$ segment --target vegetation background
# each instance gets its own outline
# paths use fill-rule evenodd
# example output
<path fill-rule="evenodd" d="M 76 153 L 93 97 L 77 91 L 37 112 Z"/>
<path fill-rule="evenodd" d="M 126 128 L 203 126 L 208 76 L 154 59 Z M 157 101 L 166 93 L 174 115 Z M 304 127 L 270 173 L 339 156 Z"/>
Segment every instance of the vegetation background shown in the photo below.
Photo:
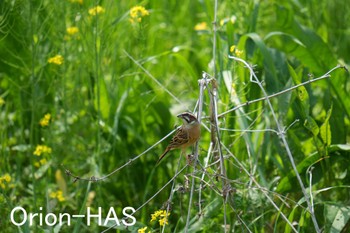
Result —
<path fill-rule="evenodd" d="M 171 186 L 162 187 L 174 176 L 180 152 L 172 151 L 157 168 L 154 163 L 167 145 L 168 139 L 106 179 L 98 182 L 76 181 L 65 173 L 65 169 L 80 177 L 88 178 L 107 175 L 156 143 L 178 125 L 175 115 L 180 112 L 193 110 L 198 99 L 198 81 L 204 71 L 216 78 L 218 87 L 218 113 L 231 109 L 239 103 L 263 97 L 261 89 L 249 80 L 248 70 L 240 63 L 229 59 L 228 55 L 237 56 L 252 64 L 267 93 L 272 94 L 326 73 L 338 64 L 350 65 L 350 4 L 343 0 L 218 1 L 217 16 L 217 31 L 213 31 L 215 2 L 207 0 L 185 1 L 139 1 L 37 0 L 33 1 L 1 0 L 0 6 L 0 227 L 2 232 L 101 232 L 108 228 L 97 223 L 87 226 L 85 219 L 72 219 L 72 225 L 29 226 L 29 222 L 18 228 L 9 221 L 11 210 L 16 206 L 22 206 L 29 212 L 54 213 L 84 214 L 88 205 L 96 212 L 98 207 L 102 207 L 104 215 L 112 205 L 121 220 L 123 207 L 131 206 L 136 209 L 150 199 L 145 206 L 135 213 L 137 221 L 135 227 L 111 229 L 106 231 L 160 232 L 159 220 L 151 222 L 151 215 L 162 208 L 170 196 Z M 179 232 L 185 229 L 187 215 L 190 208 L 190 232 L 292 232 L 291 224 L 300 232 L 314 232 L 315 228 L 308 211 L 305 199 L 279 137 L 273 130 L 276 126 L 265 100 L 226 114 L 220 119 L 221 139 L 228 151 L 224 151 L 227 176 L 232 188 L 228 202 L 223 201 L 216 163 L 206 166 L 205 180 L 209 185 L 204 189 L 198 190 L 202 173 L 192 173 L 192 168 L 188 167 L 177 178 L 168 221 L 164 232 Z M 312 199 L 318 224 L 326 232 L 347 232 L 350 228 L 349 124 L 350 110 L 350 74 L 339 68 L 328 78 L 271 99 L 279 120 L 286 128 L 287 139 L 300 175 Z M 210 133 L 203 128 L 199 155 L 202 165 L 209 149 Z M 188 206 L 190 193 L 186 188 L 190 177 L 197 177 L 193 204 Z M 209 116 L 209 97 L 205 95 L 203 116 Z M 267 198 L 267 194 L 277 206 L 277 210 Z M 201 203 L 197 203 L 199 190 L 202 196 Z M 209 121 L 205 117 L 202 122 L 208 126 Z M 209 165 L 216 160 L 209 156 Z M 290 222 L 281 217 L 282 212 Z"/>

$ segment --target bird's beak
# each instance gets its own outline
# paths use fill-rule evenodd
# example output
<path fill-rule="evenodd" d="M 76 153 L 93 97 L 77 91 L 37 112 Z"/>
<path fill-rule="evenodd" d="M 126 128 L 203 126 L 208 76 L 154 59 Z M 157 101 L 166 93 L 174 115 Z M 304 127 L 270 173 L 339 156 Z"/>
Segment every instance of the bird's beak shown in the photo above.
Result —
<path fill-rule="evenodd" d="M 183 113 L 179 114 L 176 116 L 179 118 L 183 118 Z"/>
<path fill-rule="evenodd" d="M 184 112 L 179 114 L 178 113 L 177 117 L 180 118 L 184 119 L 188 114 L 188 112 Z"/>

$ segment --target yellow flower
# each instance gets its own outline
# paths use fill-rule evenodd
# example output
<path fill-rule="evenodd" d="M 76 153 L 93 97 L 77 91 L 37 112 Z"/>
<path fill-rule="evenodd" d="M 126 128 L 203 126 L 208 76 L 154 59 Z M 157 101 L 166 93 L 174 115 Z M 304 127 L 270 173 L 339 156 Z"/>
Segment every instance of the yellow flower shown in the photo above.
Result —
<path fill-rule="evenodd" d="M 230 52 L 233 53 L 236 47 L 237 46 L 233 45 L 230 47 Z"/>
<path fill-rule="evenodd" d="M 233 53 L 235 53 L 236 56 L 239 57 L 243 54 L 243 51 L 242 50 L 238 50 L 235 45 L 232 45 L 230 48 L 230 52 Z"/>
<path fill-rule="evenodd" d="M 70 0 L 71 3 L 76 3 L 83 4 L 83 0 Z"/>
<path fill-rule="evenodd" d="M 5 174 L 4 175 L 0 177 L 0 181 L 6 181 L 7 183 L 11 182 L 11 176 L 7 173 Z"/>
<path fill-rule="evenodd" d="M 66 30 L 67 34 L 72 35 L 73 35 L 79 32 L 79 31 L 78 27 L 68 27 Z"/>
<path fill-rule="evenodd" d="M 47 163 L 47 160 L 44 158 L 39 161 L 41 165 L 43 165 Z"/>
<path fill-rule="evenodd" d="M 138 229 L 138 233 L 145 233 L 147 229 L 147 227 L 143 227 L 143 228 Z"/>
<path fill-rule="evenodd" d="M 131 7 L 130 14 L 130 20 L 132 23 L 137 22 L 141 22 L 143 17 L 147 16 L 149 15 L 149 11 L 147 10 L 142 6 L 136 6 L 132 8 Z"/>
<path fill-rule="evenodd" d="M 50 153 L 52 153 L 52 149 L 51 148 L 44 145 L 37 145 L 37 146 L 34 152 L 32 153 L 35 155 L 39 156 L 44 153 L 52 154 Z"/>
<path fill-rule="evenodd" d="M 168 212 L 165 211 L 167 210 L 163 210 L 160 215 L 162 217 L 167 217 L 171 214 Z"/>
<path fill-rule="evenodd" d="M 95 16 L 99 14 L 101 14 L 105 12 L 105 9 L 102 7 L 98 5 L 98 6 L 88 9 L 90 10 L 88 11 L 90 15 Z"/>
<path fill-rule="evenodd" d="M 220 26 L 223 26 L 225 23 L 225 19 L 221 19 L 219 23 Z"/>
<path fill-rule="evenodd" d="M 61 202 L 62 202 L 66 199 L 63 197 L 63 192 L 60 190 L 58 190 L 57 193 L 57 199 Z"/>
<path fill-rule="evenodd" d="M 47 113 L 49 114 L 45 114 L 45 116 L 40 120 L 39 124 L 43 127 L 48 126 L 51 118 L 51 114 Z"/>
<path fill-rule="evenodd" d="M 7 172 L 5 175 L 4 173 L 4 175 L 0 177 L 0 187 L 3 189 L 7 188 L 6 187 L 5 181 L 6 183 L 10 183 L 12 178 L 11 177 Z"/>
<path fill-rule="evenodd" d="M 11 182 L 11 176 L 7 173 L 2 177 L 7 183 Z"/>
<path fill-rule="evenodd" d="M 159 219 L 159 225 L 162 226 L 167 225 L 168 224 L 168 220 L 166 217 L 164 218 Z"/>
<path fill-rule="evenodd" d="M 151 218 L 150 222 L 156 221 L 157 220 L 157 216 L 154 215 L 156 214 L 151 214 Z"/>
<path fill-rule="evenodd" d="M 236 57 L 240 57 L 244 52 L 241 50 L 236 49 L 235 54 L 238 56 Z"/>
<path fill-rule="evenodd" d="M 54 198 L 56 198 L 57 195 L 56 192 L 51 192 L 49 196 L 49 197 Z"/>
<path fill-rule="evenodd" d="M 208 28 L 207 23 L 206 22 L 202 22 L 197 24 L 196 24 L 194 28 L 195 31 L 201 31 L 209 29 Z"/>
<path fill-rule="evenodd" d="M 150 222 L 157 220 L 157 218 L 161 215 L 162 211 L 163 210 L 159 210 L 157 211 L 153 214 L 151 214 L 151 218 Z"/>
<path fill-rule="evenodd" d="M 151 218 L 150 222 L 155 221 L 158 219 L 160 226 L 162 226 L 168 224 L 168 216 L 171 214 L 165 210 L 159 210 L 157 211 L 153 214 L 151 214 Z M 158 218 L 159 216 L 159 220 Z"/>
<path fill-rule="evenodd" d="M 34 165 L 35 167 L 39 167 L 47 163 L 47 161 L 44 157 L 43 159 L 41 159 L 37 162 L 34 163 Z"/>
<path fill-rule="evenodd" d="M 48 63 L 52 64 L 61 65 L 63 63 L 64 59 L 61 55 L 57 55 L 48 59 Z"/>
<path fill-rule="evenodd" d="M 4 105 L 5 104 L 5 100 L 1 97 L 0 98 L 0 106 Z"/>
<path fill-rule="evenodd" d="M 55 192 L 51 192 L 49 196 L 54 199 L 56 199 L 61 202 L 65 201 L 65 198 L 63 196 L 63 192 L 60 190 L 59 190 Z"/>

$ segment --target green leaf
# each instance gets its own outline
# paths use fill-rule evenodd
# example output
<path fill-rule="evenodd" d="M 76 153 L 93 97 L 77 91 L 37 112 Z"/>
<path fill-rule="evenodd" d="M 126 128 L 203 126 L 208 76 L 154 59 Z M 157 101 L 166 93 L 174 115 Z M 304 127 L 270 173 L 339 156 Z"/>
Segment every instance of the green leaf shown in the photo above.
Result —
<path fill-rule="evenodd" d="M 310 68 L 312 72 L 323 73 L 331 67 L 333 67 L 338 63 L 333 53 L 330 49 L 327 43 L 324 42 L 320 36 L 315 33 L 312 29 L 308 28 L 301 24 L 295 19 L 294 10 L 291 8 L 276 5 L 276 12 L 277 16 L 276 21 L 277 30 L 268 34 L 265 38 L 266 43 L 269 42 L 273 47 L 292 55 L 299 59 L 301 63 Z"/>
<path fill-rule="evenodd" d="M 99 84 L 99 90 L 97 86 L 95 86 L 95 97 L 94 101 L 95 109 L 100 112 L 103 118 L 104 119 L 108 119 L 110 110 L 110 103 L 108 91 L 107 89 L 105 80 L 101 77 L 100 76 L 98 86 Z"/>
<path fill-rule="evenodd" d="M 289 215 L 288 218 L 289 221 L 292 222 L 294 221 L 295 212 L 297 208 L 296 207 L 294 208 L 293 209 Z M 285 233 L 289 233 L 292 232 L 292 229 L 290 225 L 288 224 L 285 225 L 285 229 L 284 231 Z"/>
<path fill-rule="evenodd" d="M 245 53 L 251 53 L 256 52 L 254 47 L 253 45 L 253 50 L 249 40 L 253 41 L 254 45 L 258 48 L 262 55 L 263 59 L 263 64 L 265 72 L 266 70 L 266 74 L 265 78 L 267 91 L 270 93 L 274 92 L 279 90 L 278 83 L 279 83 L 279 79 L 274 62 L 275 59 L 274 59 L 272 54 L 268 47 L 267 47 L 265 43 L 259 35 L 255 33 L 250 33 L 241 37 L 237 46 L 239 50 L 248 51 Z M 244 72 L 246 72 L 246 68 L 243 68 Z M 243 77 L 242 74 L 238 74 L 238 75 Z M 241 80 L 244 81 L 248 81 L 246 80 Z M 252 50 L 254 51 L 249 51 Z"/>
<path fill-rule="evenodd" d="M 314 135 L 312 136 L 316 136 L 318 135 L 320 130 L 317 124 L 314 119 L 310 116 L 307 116 L 307 117 L 304 122 L 304 127 Z"/>
<path fill-rule="evenodd" d="M 41 166 L 35 171 L 34 175 L 35 179 L 39 179 L 45 174 L 47 170 L 51 167 L 52 163 L 50 161 L 45 164 Z"/>
<path fill-rule="evenodd" d="M 222 200 L 218 199 L 220 198 L 215 198 L 214 200 L 209 203 L 204 208 L 203 213 L 204 213 L 203 217 L 202 217 L 198 219 L 198 217 L 193 217 L 190 221 L 190 227 L 188 231 L 191 232 L 197 232 L 201 230 L 208 225 L 212 224 L 214 222 L 210 221 L 207 221 L 207 219 L 211 219 L 213 220 L 218 217 L 218 212 L 222 207 Z"/>
<path fill-rule="evenodd" d="M 346 225 L 350 218 L 350 206 L 345 206 L 343 207 L 338 207 L 338 209 L 335 216 L 334 217 L 331 228 L 329 232 L 332 233 L 336 233 L 341 232 Z"/>
<path fill-rule="evenodd" d="M 199 78 L 196 72 L 193 68 L 193 65 L 189 63 L 187 59 L 182 55 L 179 53 L 172 53 L 171 55 L 176 58 L 183 67 L 184 69 L 188 74 L 191 78 L 190 80 L 197 80 Z"/>
<path fill-rule="evenodd" d="M 331 144 L 331 131 L 329 121 L 330 117 L 332 113 L 333 106 L 330 106 L 332 107 L 328 110 L 326 118 L 322 125 L 321 124 L 320 131 L 320 136 L 325 145 L 328 146 Z"/>
<path fill-rule="evenodd" d="M 302 118 L 308 118 L 310 109 L 309 96 L 307 91 L 305 87 L 303 86 L 301 86 L 296 89 L 296 97 L 295 106 L 297 111 L 298 111 Z M 298 76 L 294 69 L 291 65 L 288 64 L 288 69 L 292 77 L 294 83 L 297 85 L 301 83 L 301 76 Z"/>
<path fill-rule="evenodd" d="M 293 190 L 294 189 L 292 188 L 297 186 L 297 180 L 294 171 L 290 171 L 284 178 L 282 178 L 276 190 L 278 192 L 285 192 Z M 297 165 L 297 170 L 299 174 L 303 174 L 311 165 L 316 163 L 317 161 L 321 159 L 319 152 L 316 152 L 305 158 L 302 162 Z M 331 155 L 330 158 L 335 155 L 337 155 L 340 153 L 333 153 L 336 152 L 342 152 L 340 151 L 349 152 L 350 150 L 350 145 L 346 144 L 340 144 L 338 145 L 331 145 L 328 149 L 329 154 Z"/>

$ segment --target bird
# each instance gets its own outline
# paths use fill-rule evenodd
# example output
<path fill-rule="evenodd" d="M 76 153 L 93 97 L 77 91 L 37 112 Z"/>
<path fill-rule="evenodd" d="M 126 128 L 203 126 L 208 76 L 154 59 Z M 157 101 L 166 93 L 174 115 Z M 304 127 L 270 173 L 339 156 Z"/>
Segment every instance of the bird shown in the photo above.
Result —
<path fill-rule="evenodd" d="M 183 153 L 184 153 L 186 148 L 192 145 L 198 141 L 201 133 L 200 124 L 196 116 L 191 113 L 187 112 L 185 112 L 178 115 L 176 116 L 183 120 L 183 125 L 176 130 L 175 134 L 171 140 L 163 153 L 159 158 L 156 164 L 160 164 L 159 163 L 170 150 L 181 148 Z"/>

